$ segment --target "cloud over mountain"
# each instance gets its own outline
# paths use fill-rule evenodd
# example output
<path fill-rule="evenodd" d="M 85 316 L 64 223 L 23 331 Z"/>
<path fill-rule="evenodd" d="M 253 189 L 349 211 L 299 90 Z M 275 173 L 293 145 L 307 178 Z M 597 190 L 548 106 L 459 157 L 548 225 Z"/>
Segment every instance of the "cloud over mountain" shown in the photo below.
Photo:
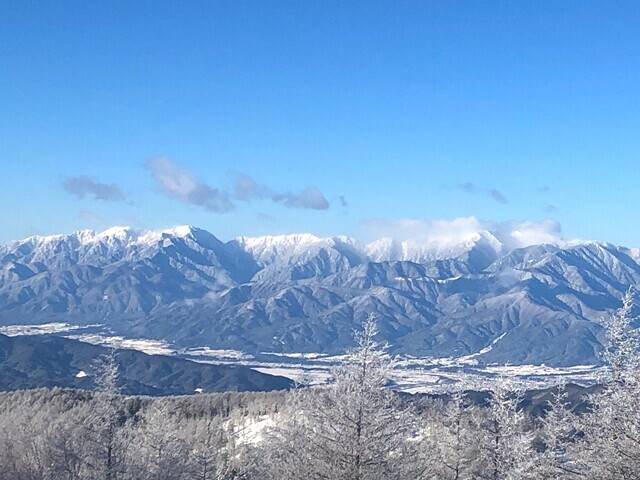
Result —
<path fill-rule="evenodd" d="M 509 248 L 521 248 L 537 244 L 565 245 L 570 242 L 563 238 L 561 225 L 557 222 L 551 220 L 535 221 L 512 221 L 499 223 L 484 221 L 472 217 L 461 217 L 450 220 L 435 220 L 408 218 L 396 219 L 372 218 L 360 221 L 366 238 L 388 237 L 399 241 L 408 241 L 448 244 L 454 244 L 463 242 L 475 235 L 485 232 L 490 232 Z"/>
<path fill-rule="evenodd" d="M 128 338 L 141 337 L 172 342 L 178 347 L 192 348 L 205 346 L 251 352 L 311 352 L 340 353 L 351 346 L 353 327 L 373 314 L 380 321 L 381 339 L 389 343 L 395 352 L 419 356 L 457 357 L 474 354 L 474 361 L 574 365 L 597 362 L 599 319 L 618 306 L 629 285 L 640 285 L 640 250 L 593 242 L 569 242 L 563 239 L 559 224 L 553 221 L 488 223 L 471 216 L 447 221 L 373 219 L 365 222 L 369 228 L 405 239 L 401 241 L 380 238 L 366 245 L 347 237 L 319 237 L 309 234 L 245 237 L 223 242 L 205 230 L 184 226 L 150 233 L 117 226 L 98 233 L 84 229 L 71 235 L 35 236 L 0 246 L 0 324 L 65 322 L 95 325 L 97 318 L 113 333 Z"/>

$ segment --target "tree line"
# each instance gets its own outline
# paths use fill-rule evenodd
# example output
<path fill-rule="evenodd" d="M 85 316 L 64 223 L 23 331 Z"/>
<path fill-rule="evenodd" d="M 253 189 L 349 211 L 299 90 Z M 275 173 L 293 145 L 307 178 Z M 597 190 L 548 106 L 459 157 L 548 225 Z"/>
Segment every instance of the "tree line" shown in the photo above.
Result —
<path fill-rule="evenodd" d="M 542 416 L 529 415 L 523 408 L 521 390 L 505 376 L 496 379 L 485 403 L 479 404 L 462 388 L 443 398 L 416 399 L 402 396 L 387 387 L 395 362 L 376 341 L 376 322 L 371 318 L 357 334 L 357 346 L 333 372 L 333 382 L 327 386 L 261 394 L 234 393 L 162 398 L 126 397 L 117 394 L 117 367 L 113 357 L 103 358 L 97 368 L 99 383 L 98 392 L 51 390 L 23 391 L 0 394 L 0 480 L 96 479 L 115 480 L 230 480 L 234 479 L 313 480 L 403 480 L 426 479 L 535 480 L 554 479 L 623 480 L 640 479 L 640 341 L 632 320 L 633 296 L 630 290 L 623 300 L 622 308 L 604 322 L 606 341 L 603 358 L 608 368 L 600 389 L 586 395 L 586 410 L 575 413 L 561 384 L 555 391 Z"/>

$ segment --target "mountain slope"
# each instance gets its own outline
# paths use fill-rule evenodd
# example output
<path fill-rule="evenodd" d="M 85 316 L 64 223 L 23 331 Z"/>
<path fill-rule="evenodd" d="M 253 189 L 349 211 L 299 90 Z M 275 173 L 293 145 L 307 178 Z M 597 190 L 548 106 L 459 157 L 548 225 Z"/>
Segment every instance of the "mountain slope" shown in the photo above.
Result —
<path fill-rule="evenodd" d="M 120 371 L 119 385 L 124 394 L 164 395 L 193 394 L 198 388 L 205 392 L 242 391 L 263 391 L 291 388 L 291 381 L 285 378 L 263 374 L 246 367 L 224 366 L 197 363 L 173 357 L 146 354 L 132 350 L 117 350 L 115 355 Z M 0 390 L 9 390 L 44 387 L 93 388 L 94 359 L 108 352 L 107 348 L 65 338 L 50 336 L 23 336 L 9 337 L 0 334 Z"/>
<path fill-rule="evenodd" d="M 141 232 L 119 227 L 99 233 L 84 231 L 65 236 L 35 237 L 0 246 L 0 324 L 67 322 L 77 324 L 103 324 L 119 335 L 168 340 L 178 347 L 232 348 L 257 354 L 265 351 L 339 353 L 352 346 L 352 331 L 371 313 L 379 319 L 382 338 L 388 342 L 393 352 L 421 356 L 462 356 L 483 351 L 476 359 L 481 362 L 538 363 L 569 365 L 597 362 L 599 319 L 618 306 L 626 288 L 640 283 L 639 251 L 596 242 L 513 247 L 497 233 L 482 231 L 451 239 L 421 242 L 382 239 L 363 246 L 346 237 L 321 238 L 308 234 L 250 238 L 243 237 L 224 243 L 207 231 L 187 226 L 159 232 Z"/>

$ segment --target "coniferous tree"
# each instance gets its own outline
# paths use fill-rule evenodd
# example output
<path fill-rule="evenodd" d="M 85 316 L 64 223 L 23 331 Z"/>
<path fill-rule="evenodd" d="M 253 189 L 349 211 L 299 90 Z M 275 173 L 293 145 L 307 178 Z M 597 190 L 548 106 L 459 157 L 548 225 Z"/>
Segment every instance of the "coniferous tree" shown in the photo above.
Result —
<path fill-rule="evenodd" d="M 292 393 L 287 406 L 278 418 L 279 425 L 268 435 L 264 444 L 264 459 L 258 467 L 262 478 L 277 479 L 376 480 L 414 478 L 424 478 L 427 469 L 416 415 L 400 401 L 399 396 L 386 387 L 394 363 L 374 339 L 377 332 L 375 321 L 370 318 L 356 337 L 358 346 L 347 357 L 344 363 L 333 370 L 333 384 L 322 388 L 298 390 Z"/>
<path fill-rule="evenodd" d="M 477 433 L 474 428 L 473 418 L 477 415 L 473 414 L 478 407 L 471 405 L 466 397 L 461 385 L 459 390 L 452 392 L 446 402 L 431 407 L 432 414 L 425 413 L 425 427 L 428 432 L 429 443 L 425 447 L 431 449 L 433 478 L 440 480 L 461 480 L 470 477 L 473 460 L 479 456 Z"/>
<path fill-rule="evenodd" d="M 122 464 L 126 446 L 120 430 L 125 420 L 118 384 L 119 372 L 116 356 L 116 352 L 113 348 L 109 353 L 97 359 L 94 365 L 94 380 L 96 391 L 91 411 L 82 421 L 87 435 L 87 450 L 85 457 L 89 473 L 94 479 L 116 480 L 119 472 L 124 468 Z"/>
<path fill-rule="evenodd" d="M 608 368 L 602 391 L 589 396 L 588 400 L 591 405 L 591 412 L 580 417 L 580 427 L 583 434 L 582 441 L 575 444 L 575 455 L 580 457 L 585 466 L 584 475 L 589 478 L 607 480 L 620 479 L 624 480 L 640 479 L 640 399 L 640 335 L 633 323 L 634 292 L 630 288 L 623 298 L 622 307 L 603 322 L 606 340 L 603 358 Z"/>
<path fill-rule="evenodd" d="M 570 409 L 570 405 L 567 399 L 567 393 L 564 383 L 560 383 L 548 403 L 549 409 L 541 420 L 540 437 L 543 444 L 543 449 L 539 456 L 539 460 L 536 465 L 536 471 L 541 480 L 550 480 L 560 478 L 569 478 L 580 476 L 582 468 L 576 455 L 574 446 L 578 438 L 578 420 L 576 416 Z"/>
<path fill-rule="evenodd" d="M 491 480 L 522 480 L 535 479 L 532 473 L 535 453 L 533 445 L 533 433 L 527 429 L 525 413 L 519 408 L 521 397 L 510 380 L 505 377 L 499 377 L 494 382 L 487 408 L 477 410 L 479 417 L 477 423 L 480 428 L 480 440 L 482 447 L 484 464 L 479 465 L 480 469 L 476 473 L 476 478 Z"/>

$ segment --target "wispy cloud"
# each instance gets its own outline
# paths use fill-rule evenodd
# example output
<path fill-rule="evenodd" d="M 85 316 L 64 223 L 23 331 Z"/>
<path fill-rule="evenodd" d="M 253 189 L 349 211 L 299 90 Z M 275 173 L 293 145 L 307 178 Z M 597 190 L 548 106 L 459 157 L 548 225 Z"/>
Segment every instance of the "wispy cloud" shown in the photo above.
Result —
<path fill-rule="evenodd" d="M 286 192 L 281 194 L 277 194 L 272 197 L 274 202 L 282 202 L 286 207 L 290 208 L 324 210 L 328 209 L 330 205 L 324 194 L 316 187 L 310 186 L 298 192 Z"/>
<path fill-rule="evenodd" d="M 548 205 L 542 210 L 547 213 L 554 213 L 558 211 L 558 210 L 557 206 L 553 205 Z"/>
<path fill-rule="evenodd" d="M 479 186 L 472 182 L 466 182 L 459 185 L 460 190 L 466 193 L 474 195 L 486 195 L 501 204 L 507 204 L 508 202 L 507 198 L 501 191 L 496 188 L 484 188 Z"/>
<path fill-rule="evenodd" d="M 120 187 L 115 184 L 108 184 L 100 182 L 88 176 L 76 176 L 65 179 L 62 183 L 64 190 L 80 199 L 87 197 L 92 197 L 97 200 L 108 201 L 120 201 L 125 199 L 124 195 Z"/>
<path fill-rule="evenodd" d="M 189 170 L 176 164 L 167 158 L 162 157 L 149 160 L 145 165 L 146 169 L 150 172 L 160 192 L 167 196 L 178 200 L 184 203 L 201 207 L 212 212 L 223 213 L 231 210 L 235 207 L 228 193 L 222 190 L 212 187 L 201 181 Z"/>
<path fill-rule="evenodd" d="M 265 185 L 257 183 L 251 176 L 244 173 L 236 171 L 229 172 L 233 179 L 233 194 L 236 199 L 245 201 L 257 198 L 271 198 L 276 194 L 272 189 Z"/>
<path fill-rule="evenodd" d="M 229 173 L 233 176 L 234 181 L 233 186 L 233 195 L 235 199 L 246 201 L 253 199 L 269 199 L 276 203 L 282 203 L 285 207 L 290 208 L 320 210 L 324 210 L 329 209 L 330 205 L 324 194 L 316 186 L 309 186 L 300 191 L 296 192 L 291 191 L 280 193 L 269 187 L 256 181 L 250 176 L 241 172 L 234 171 Z"/>
<path fill-rule="evenodd" d="M 316 186 L 309 186 L 299 191 L 290 191 L 280 192 L 268 186 L 257 181 L 246 173 L 235 171 L 228 172 L 233 180 L 232 190 L 216 188 L 197 178 L 193 172 L 186 168 L 177 164 L 164 156 L 147 161 L 145 167 L 150 173 L 156 184 L 160 193 L 188 204 L 202 207 L 210 211 L 220 213 L 228 212 L 234 209 L 237 201 L 250 201 L 260 199 L 267 199 L 275 203 L 279 203 L 288 208 L 300 209 L 325 210 L 330 207 L 330 203 L 322 192 Z"/>

